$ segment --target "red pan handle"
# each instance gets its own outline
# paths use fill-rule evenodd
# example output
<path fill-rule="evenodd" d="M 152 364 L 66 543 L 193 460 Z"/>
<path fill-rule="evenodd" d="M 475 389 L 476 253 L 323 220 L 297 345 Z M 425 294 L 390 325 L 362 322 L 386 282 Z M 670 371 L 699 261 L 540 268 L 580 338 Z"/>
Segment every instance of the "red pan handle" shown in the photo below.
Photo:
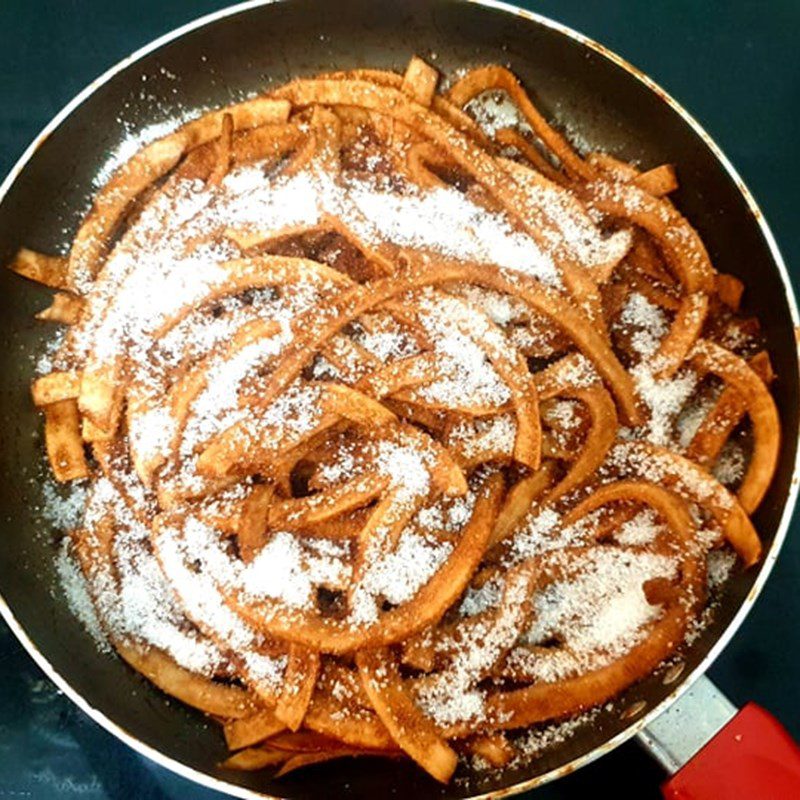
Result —
<path fill-rule="evenodd" d="M 800 749 L 780 723 L 769 713 L 754 703 L 748 703 L 692 758 L 661 787 L 665 800 L 737 800 L 742 797 L 751 800 L 788 800 L 800 797 Z"/>

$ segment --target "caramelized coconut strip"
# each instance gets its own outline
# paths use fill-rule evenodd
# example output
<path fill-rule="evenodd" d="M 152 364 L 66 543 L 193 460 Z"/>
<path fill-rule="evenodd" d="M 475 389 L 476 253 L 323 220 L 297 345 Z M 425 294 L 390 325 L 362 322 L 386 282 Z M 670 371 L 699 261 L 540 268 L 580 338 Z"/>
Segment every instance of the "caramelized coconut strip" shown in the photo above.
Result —
<path fill-rule="evenodd" d="M 747 412 L 747 406 L 744 398 L 731 386 L 727 386 L 722 392 L 713 406 L 708 412 L 695 433 L 684 455 L 709 470 L 716 461 L 725 443 Z M 765 385 L 769 385 L 774 377 L 768 353 L 762 350 L 747 363 Z"/>
<path fill-rule="evenodd" d="M 315 281 L 325 288 L 329 286 L 344 288 L 352 283 L 348 278 L 337 271 L 313 261 L 279 256 L 263 256 L 258 258 L 235 260 L 217 265 L 218 277 L 208 283 L 205 293 L 200 297 L 190 297 L 151 333 L 154 340 L 161 338 L 196 309 L 248 290 L 291 284 L 301 279 Z M 115 431 L 122 399 L 128 390 L 130 378 L 123 356 L 107 358 L 95 355 L 88 357 L 82 378 L 79 407 L 95 426 L 110 434 Z"/>
<path fill-rule="evenodd" d="M 714 291 L 714 272 L 706 250 L 699 236 L 684 217 L 667 200 L 656 198 L 634 185 L 599 181 L 586 186 L 586 192 L 594 206 L 603 212 L 633 222 L 648 231 L 658 242 L 672 271 L 680 280 L 685 294 L 676 318 L 669 332 L 662 342 L 656 356 L 663 376 L 669 377 L 681 366 L 699 335 L 708 310 L 708 294 Z"/>
<path fill-rule="evenodd" d="M 396 421 L 392 412 L 369 398 L 341 385 L 331 384 L 309 384 L 305 387 L 315 394 L 315 402 L 321 412 L 315 422 L 306 428 L 297 429 L 282 422 L 261 419 L 258 412 L 211 437 L 200 449 L 196 464 L 197 474 L 205 480 L 200 482 L 182 479 L 180 472 L 161 472 L 157 488 L 159 501 L 165 508 L 171 508 L 181 501 L 203 496 L 214 489 L 224 487 L 239 478 L 254 474 L 270 477 L 276 477 L 275 467 L 285 467 L 285 460 L 292 452 L 341 426 L 343 422 L 361 426 L 388 424 Z M 298 501 L 295 511 L 303 507 L 304 503 Z"/>
<path fill-rule="evenodd" d="M 220 767 L 224 769 L 247 771 L 255 771 L 284 763 L 290 755 L 285 751 L 255 747 L 241 750 L 220 763 Z"/>
<path fill-rule="evenodd" d="M 685 502 L 675 493 L 655 484 L 643 481 L 627 480 L 620 480 L 600 487 L 594 490 L 591 495 L 572 508 L 562 519 L 562 526 L 568 527 L 594 511 L 611 503 L 622 502 L 630 502 L 647 505 L 658 513 L 669 527 L 672 536 L 677 538 L 683 550 L 694 537 L 696 532 Z"/>
<path fill-rule="evenodd" d="M 543 155 L 535 145 L 527 140 L 520 132 L 513 128 L 502 128 L 495 131 L 495 141 L 503 147 L 510 147 L 515 149 L 529 162 L 531 166 L 547 178 L 555 183 L 564 186 L 568 184 L 568 179 L 554 167 L 547 157 Z"/>
<path fill-rule="evenodd" d="M 774 475 L 780 446 L 780 422 L 775 403 L 764 382 L 759 376 L 744 360 L 722 347 L 708 340 L 700 340 L 691 353 L 692 362 L 702 369 L 711 372 L 719 377 L 741 397 L 753 427 L 754 444 L 747 470 L 738 492 L 739 503 L 746 514 L 752 513 L 759 505 Z"/>
<path fill-rule="evenodd" d="M 297 333 L 295 340 L 286 349 L 277 363 L 268 383 L 253 402 L 264 408 L 289 385 L 326 341 L 357 317 L 389 299 L 424 286 L 444 285 L 460 281 L 484 286 L 518 297 L 535 310 L 545 315 L 568 334 L 576 345 L 589 359 L 614 391 L 626 421 L 636 423 L 641 422 L 641 413 L 637 406 L 632 380 L 602 337 L 569 302 L 519 275 L 509 278 L 503 271 L 489 265 L 463 264 L 441 260 L 434 271 L 424 260 L 395 277 L 374 281 L 367 287 L 356 287 L 342 293 L 323 309 L 313 309 L 298 318 L 293 326 Z"/>
<path fill-rule="evenodd" d="M 374 751 L 363 749 L 349 749 L 343 747 L 339 749 L 333 749 L 323 752 L 298 754 L 288 759 L 275 774 L 274 778 L 280 778 L 298 769 L 314 764 L 323 763 L 340 758 L 349 758 L 369 756 L 387 758 L 397 758 L 401 752 L 397 750 L 381 751 Z"/>
<path fill-rule="evenodd" d="M 617 436 L 618 430 L 618 422 L 616 408 L 610 395 L 600 384 L 589 388 L 566 390 L 559 395 L 580 401 L 588 411 L 591 419 L 591 425 L 580 453 L 563 479 L 547 492 L 542 501 L 551 504 L 590 479 L 605 459 Z"/>
<path fill-rule="evenodd" d="M 483 149 L 451 127 L 438 115 L 412 101 L 401 91 L 356 80 L 338 80 L 312 79 L 294 81 L 280 90 L 280 96 L 289 98 L 294 105 L 305 107 L 319 103 L 362 107 L 388 115 L 427 137 L 444 150 L 464 170 L 480 183 L 511 217 L 519 221 L 535 241 L 547 247 L 547 236 L 540 230 L 541 214 L 529 208 L 529 197 L 516 180 Z M 602 324 L 596 289 L 587 275 L 573 264 L 560 262 L 565 281 L 581 306 L 588 305 L 595 315 L 594 322 Z"/>
<path fill-rule="evenodd" d="M 641 231 L 635 234 L 634 243 L 626 259 L 636 271 L 662 284 L 669 289 L 676 290 L 680 288 L 676 277 L 667 269 L 663 255 L 650 235 Z"/>
<path fill-rule="evenodd" d="M 470 740 L 467 745 L 470 752 L 474 755 L 478 756 L 494 768 L 501 768 L 505 766 L 514 758 L 515 750 L 502 733 L 493 733 L 477 736 Z"/>
<path fill-rule="evenodd" d="M 491 148 L 491 142 L 473 119 L 466 113 L 441 95 L 434 95 L 432 102 L 432 110 L 446 121 L 454 128 L 469 137 L 485 149 Z M 319 75 L 318 78 L 325 80 L 360 81 L 380 87 L 389 87 L 398 90 L 402 89 L 403 77 L 393 72 L 389 71 L 370 69 L 357 69 L 346 71 L 338 71 Z M 284 97 L 288 96 L 291 84 L 277 89 L 273 96 L 278 97 Z"/>
<path fill-rule="evenodd" d="M 577 508 L 576 513 L 587 513 L 607 503 L 625 499 L 638 499 L 655 508 L 668 524 L 672 535 L 681 548 L 680 585 L 671 602 L 667 603 L 661 619 L 654 624 L 644 640 L 610 664 L 575 677 L 551 682 L 539 682 L 527 687 L 508 691 L 490 689 L 486 700 L 487 716 L 496 722 L 496 727 L 506 729 L 526 726 L 539 722 L 572 714 L 606 701 L 637 680 L 652 672 L 682 638 L 702 601 L 705 576 L 702 560 L 691 545 L 696 532 L 687 505 L 671 492 L 650 484 L 623 482 L 604 487 Z M 468 728 L 456 725 L 445 731 L 445 735 L 464 735 Z M 561 555 L 537 556 L 532 562 L 543 562 L 553 558 L 563 558 L 567 551 L 561 551 Z"/>
<path fill-rule="evenodd" d="M 85 307 L 84 301 L 79 297 L 69 292 L 56 292 L 49 307 L 37 313 L 35 317 L 39 320 L 70 325 L 77 324 L 80 320 Z"/>
<path fill-rule="evenodd" d="M 78 395 L 80 384 L 80 374 L 76 369 L 66 371 L 56 371 L 38 378 L 32 383 L 31 392 L 34 405 L 40 407 L 65 400 L 75 400 Z"/>
<path fill-rule="evenodd" d="M 208 479 L 228 480 L 254 474 L 271 475 L 272 466 L 304 443 L 325 432 L 334 429 L 342 419 L 338 414 L 328 413 L 322 415 L 313 427 L 303 432 L 286 431 L 283 425 L 263 425 L 238 423 L 213 436 L 197 459 L 197 472 Z"/>
<path fill-rule="evenodd" d="M 249 716 L 226 722 L 223 728 L 226 744 L 230 750 L 237 750 L 254 745 L 284 730 L 286 726 L 277 716 L 274 709 L 269 708 L 255 712 Z"/>
<path fill-rule="evenodd" d="M 89 470 L 84 453 L 83 442 L 81 435 L 80 420 L 76 399 L 64 399 L 43 406 L 45 418 L 45 440 L 48 457 L 55 478 L 61 483 L 89 476 Z"/>
<path fill-rule="evenodd" d="M 445 188 L 448 184 L 428 167 L 430 165 L 442 169 L 453 168 L 453 164 L 442 151 L 430 142 L 422 141 L 409 146 L 406 158 L 406 167 L 414 183 L 424 188 Z"/>
<path fill-rule="evenodd" d="M 733 312 L 739 312 L 741 300 L 744 290 L 744 284 L 739 279 L 732 275 L 721 273 L 715 274 L 715 283 L 717 295 L 721 302 L 730 308 Z"/>
<path fill-rule="evenodd" d="M 709 299 L 707 294 L 700 292 L 695 292 L 684 296 L 681 300 L 674 319 L 669 331 L 662 341 L 654 358 L 660 376 L 670 377 L 682 366 L 692 348 L 699 338 L 708 313 Z"/>
<path fill-rule="evenodd" d="M 619 179 L 626 182 L 631 182 L 639 188 L 656 197 L 662 197 L 678 189 L 677 177 L 673 166 L 669 164 L 663 164 L 641 173 L 636 167 L 607 154 L 594 152 L 590 154 L 587 160 L 592 164 L 612 174 Z"/>
<path fill-rule="evenodd" d="M 229 599 L 237 612 L 255 626 L 285 641 L 296 642 L 312 649 L 328 653 L 344 653 L 368 647 L 380 647 L 398 641 L 436 621 L 461 593 L 468 583 L 484 552 L 495 520 L 502 490 L 502 480 L 495 474 L 479 489 L 473 512 L 449 558 L 408 603 L 379 614 L 378 620 L 359 627 L 345 627 L 337 620 L 323 618 L 315 612 L 298 611 L 294 613 L 286 613 L 272 601 L 250 603 L 240 596 L 231 595 Z"/>
<path fill-rule="evenodd" d="M 486 333 L 477 337 L 462 320 L 452 320 L 464 336 L 473 340 L 484 352 L 488 360 L 512 396 L 510 402 L 516 418 L 516 431 L 513 456 L 518 462 L 532 469 L 538 469 L 541 452 L 541 429 L 536 388 L 523 358 L 515 349 L 506 346 L 506 340 L 501 330 L 484 314 L 476 309 L 469 309 L 472 313 L 480 316 Z M 469 404 L 463 406 L 458 403 L 442 404 L 423 402 L 431 407 L 475 413 Z M 404 390 L 394 395 L 399 399 L 420 403 L 418 392 Z M 497 407 L 490 406 L 485 409 L 489 413 L 497 413 Z"/>
<path fill-rule="evenodd" d="M 597 376 L 580 353 L 570 353 L 551 364 L 544 369 L 534 374 L 534 378 L 541 401 L 549 400 L 572 388 L 586 388 L 597 382 Z"/>
<path fill-rule="evenodd" d="M 596 170 L 579 156 L 562 135 L 552 128 L 533 104 L 515 76 L 506 68 L 496 65 L 491 65 L 473 69 L 451 86 L 447 94 L 448 99 L 457 106 L 463 108 L 473 99 L 484 92 L 492 90 L 502 90 L 507 94 L 523 115 L 535 134 L 556 156 L 569 176 L 589 180 L 596 174 Z"/>
<path fill-rule="evenodd" d="M 369 509 L 360 509 L 338 517 L 303 526 L 301 530 L 302 535 L 315 538 L 334 539 L 353 539 L 357 538 L 367 522 L 370 513 Z"/>
<path fill-rule="evenodd" d="M 662 197 L 678 189 L 679 186 L 674 167 L 670 164 L 663 164 L 637 175 L 633 180 L 633 183 L 640 188 L 652 195 L 658 197 Z"/>
<path fill-rule="evenodd" d="M 68 274 L 68 259 L 60 256 L 52 256 L 36 252 L 27 248 L 20 248 L 12 261 L 8 266 L 10 270 L 37 283 L 57 289 L 69 289 Z"/>
<path fill-rule="evenodd" d="M 345 743 L 353 747 L 386 750 L 396 747 L 394 741 L 372 707 L 356 670 L 331 661 L 325 661 L 316 688 L 303 723 L 307 728 Z"/>
<path fill-rule="evenodd" d="M 657 284 L 640 272 L 627 265 L 623 272 L 625 281 L 631 289 L 644 295 L 649 302 L 673 313 L 679 311 L 682 307 L 681 300 L 668 290 Z"/>
<path fill-rule="evenodd" d="M 680 280 L 686 294 L 697 292 L 710 293 L 714 291 L 714 271 L 706 250 L 698 234 L 667 199 L 656 198 L 634 185 L 598 181 L 587 186 L 586 191 L 591 203 L 600 210 L 613 216 L 628 220 L 643 228 L 656 240 L 672 272 Z"/>
<path fill-rule="evenodd" d="M 254 486 L 252 491 L 246 500 L 238 523 L 236 532 L 240 555 L 243 562 L 249 563 L 266 542 L 267 536 L 266 518 L 273 500 L 274 490 L 272 486 L 263 484 Z"/>
<path fill-rule="evenodd" d="M 746 512 L 736 498 L 710 474 L 693 462 L 667 449 L 642 441 L 630 441 L 617 445 L 611 452 L 611 463 L 626 475 L 637 475 L 649 481 L 669 488 L 684 498 L 709 511 L 722 529 L 726 538 L 739 555 L 746 566 L 750 566 L 758 561 L 761 553 L 761 542 Z"/>
<path fill-rule="evenodd" d="M 238 687 L 222 685 L 182 668 L 170 657 L 158 649 L 151 647 L 145 649 L 118 641 L 114 641 L 115 649 L 124 660 L 163 691 L 189 705 L 210 714 L 231 719 L 245 718 L 253 714 L 259 708 L 259 703 L 252 694 Z"/>
<path fill-rule="evenodd" d="M 294 498 L 273 503 L 269 510 L 268 517 L 269 525 L 274 528 L 288 522 L 294 527 L 303 527 L 326 521 L 367 505 L 382 495 L 388 485 L 388 478 L 382 476 L 375 470 L 368 471 L 334 487 L 308 497 Z"/>
<path fill-rule="evenodd" d="M 360 391 L 378 399 L 436 380 L 441 376 L 440 367 L 435 353 L 427 352 L 418 355 L 414 355 L 392 361 L 379 366 L 359 380 L 355 387 Z"/>
<path fill-rule="evenodd" d="M 501 600 L 496 606 L 468 617 L 462 617 L 449 626 L 440 626 L 432 631 L 429 637 L 433 658 L 438 668 L 436 672 L 413 679 L 413 691 L 416 696 L 424 695 L 426 689 L 456 686 L 458 681 L 453 674 L 466 659 L 470 672 L 470 686 L 475 686 L 493 673 L 496 664 L 501 662 L 523 633 L 531 618 L 531 596 L 541 578 L 536 560 L 530 560 L 506 571 Z M 486 642 L 490 642 L 491 660 L 485 659 L 482 648 Z M 479 655 L 465 651 L 465 643 Z"/>
<path fill-rule="evenodd" d="M 339 174 L 341 168 L 339 155 L 341 146 L 341 120 L 332 110 L 316 105 L 312 110 L 310 123 L 314 145 L 314 151 L 311 161 L 316 169 L 320 169 L 320 173 L 333 177 Z"/>
<path fill-rule="evenodd" d="M 178 448 L 194 401 L 207 388 L 209 371 L 223 362 L 232 360 L 245 349 L 260 341 L 272 339 L 280 332 L 280 327 L 275 321 L 257 318 L 243 324 L 221 347 L 222 352 L 211 352 L 173 384 L 168 393 L 165 405 L 169 412 L 169 418 L 174 421 L 167 444 L 155 452 L 142 453 L 137 446 L 136 438 L 131 436 L 130 445 L 133 466 L 144 486 L 151 486 L 156 472 L 167 460 L 176 460 Z M 139 397 L 142 388 L 134 385 L 128 398 L 127 407 L 128 431 L 136 431 L 138 419 L 151 410 L 150 396 Z M 156 402 L 162 399 L 157 397 Z"/>
<path fill-rule="evenodd" d="M 356 655 L 356 661 L 366 691 L 373 706 L 394 740 L 411 758 L 436 779 L 444 783 L 448 782 L 456 768 L 458 759 L 456 754 L 436 731 L 435 725 L 422 714 L 406 691 L 395 660 L 388 650 L 361 650 Z"/>
<path fill-rule="evenodd" d="M 68 278 L 70 288 L 78 288 L 95 277 L 104 250 L 130 203 L 147 188 L 173 168 L 187 151 L 218 137 L 224 115 L 231 115 L 234 131 L 278 123 L 286 123 L 291 107 L 284 101 L 261 97 L 230 106 L 223 110 L 208 113 L 186 124 L 174 132 L 146 146 L 113 173 L 111 178 L 95 197 L 94 203 L 74 239 L 69 261 Z"/>
<path fill-rule="evenodd" d="M 320 657 L 319 653 L 302 647 L 293 643 L 289 648 L 288 661 L 284 678 L 284 686 L 275 709 L 275 715 L 280 720 L 292 731 L 297 731 L 302 723 L 306 713 L 313 694 L 320 668 Z"/>
<path fill-rule="evenodd" d="M 545 495 L 552 485 L 555 472 L 555 461 L 545 461 L 539 469 L 531 475 L 517 482 L 507 493 L 497 518 L 489 545 L 489 549 L 510 534 L 526 516 L 531 509 L 533 503 Z"/>
<path fill-rule="evenodd" d="M 232 161 L 233 116 L 229 113 L 225 113 L 222 117 L 219 136 L 215 143 L 216 157 L 216 162 L 207 180 L 207 185 L 218 185 L 229 171 Z"/>
<path fill-rule="evenodd" d="M 607 261 L 593 265 L 591 269 L 592 282 L 606 283 L 614 270 L 630 249 L 632 242 L 631 232 L 627 230 L 617 231 L 605 238 L 590 216 L 584 203 L 572 192 L 536 171 L 516 162 L 503 158 L 498 161 L 527 193 L 528 206 L 537 211 L 540 229 L 547 234 L 550 249 L 565 263 L 577 259 L 577 254 L 572 254 L 569 240 L 565 238 L 565 232 L 584 231 L 598 240 L 602 240 L 607 250 Z M 564 274 L 579 291 L 583 287 L 582 276 L 587 287 L 591 284 L 585 280 L 586 267 L 579 265 Z M 591 294 L 592 306 L 587 310 L 594 318 L 603 319 L 602 310 L 598 306 L 600 302 L 596 287 Z M 582 289 L 588 298 L 590 289 Z"/>
<path fill-rule="evenodd" d="M 464 414 L 454 414 L 450 412 L 443 433 L 442 441 L 462 470 L 467 472 L 486 462 L 496 461 L 508 463 L 512 457 L 512 452 L 506 437 L 509 431 L 513 435 L 515 422 L 509 413 L 476 419 Z"/>
<path fill-rule="evenodd" d="M 273 463 L 302 443 L 331 429 L 344 419 L 354 424 L 368 427 L 390 424 L 396 421 L 395 415 L 383 405 L 363 394 L 340 384 L 319 384 L 318 406 L 322 412 L 316 424 L 303 432 L 285 431 L 280 424 L 267 426 L 258 425 L 258 410 L 249 418 L 233 425 L 212 437 L 198 458 L 197 467 L 199 473 L 208 477 L 221 478 L 233 475 L 239 476 L 259 472 L 271 475 Z"/>
<path fill-rule="evenodd" d="M 416 56 L 412 56 L 403 78 L 401 88 L 408 95 L 416 102 L 423 106 L 430 107 L 436 94 L 436 88 L 439 78 L 438 72 Z"/>

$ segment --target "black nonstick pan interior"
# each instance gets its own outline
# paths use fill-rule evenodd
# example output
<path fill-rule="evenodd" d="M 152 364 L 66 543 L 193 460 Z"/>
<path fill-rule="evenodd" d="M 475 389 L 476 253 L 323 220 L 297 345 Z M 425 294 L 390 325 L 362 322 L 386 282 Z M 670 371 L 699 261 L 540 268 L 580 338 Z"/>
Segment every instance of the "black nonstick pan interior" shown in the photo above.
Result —
<path fill-rule="evenodd" d="M 6 262 L 21 244 L 47 252 L 63 252 L 88 204 L 96 174 L 128 132 L 198 109 L 225 104 L 295 76 L 333 69 L 370 66 L 401 70 L 416 52 L 444 72 L 489 61 L 508 64 L 527 86 L 542 111 L 568 131 L 580 131 L 581 146 L 602 149 L 647 168 L 666 161 L 677 165 L 682 187 L 675 201 L 701 233 L 717 269 L 742 277 L 747 286 L 745 311 L 760 316 L 778 378 L 774 390 L 784 425 L 784 444 L 776 480 L 755 521 L 768 546 L 777 532 L 791 487 L 797 437 L 798 373 L 792 314 L 782 278 L 759 221 L 739 187 L 709 146 L 669 102 L 599 50 L 539 21 L 497 7 L 447 0 L 396 3 L 380 0 L 291 0 L 244 9 L 188 31 L 124 67 L 96 89 L 42 141 L 0 204 L 0 261 Z M 47 303 L 46 292 L 2 270 L 0 290 L 5 347 L 0 350 L 0 538 L 0 590 L 12 614 L 40 654 L 88 705 L 140 742 L 171 760 L 218 780 L 281 797 L 458 797 L 506 788 L 546 774 L 593 752 L 638 721 L 677 688 L 657 674 L 635 687 L 564 744 L 546 753 L 526 770 L 472 784 L 441 787 L 407 764 L 363 759 L 312 768 L 276 783 L 261 774 L 224 772 L 215 766 L 226 754 L 217 726 L 166 697 L 113 656 L 101 654 L 62 601 L 54 568 L 57 533 L 38 513 L 43 475 L 40 423 L 28 398 L 34 358 L 50 331 L 32 318 Z M 742 605 L 749 603 L 762 565 L 732 580 L 714 621 L 686 653 L 684 679 L 706 658 Z M 621 712 L 643 700 L 639 713 L 624 718 Z"/>

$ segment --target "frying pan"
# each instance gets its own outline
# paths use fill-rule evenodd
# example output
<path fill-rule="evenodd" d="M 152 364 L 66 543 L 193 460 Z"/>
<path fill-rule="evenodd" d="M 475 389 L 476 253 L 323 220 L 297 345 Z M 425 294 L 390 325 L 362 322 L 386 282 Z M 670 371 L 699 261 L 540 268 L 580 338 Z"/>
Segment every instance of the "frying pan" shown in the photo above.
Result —
<path fill-rule="evenodd" d="M 701 233 L 717 269 L 742 277 L 747 286 L 745 312 L 760 317 L 778 379 L 773 388 L 785 431 L 775 482 L 754 518 L 766 546 L 762 563 L 730 580 L 713 621 L 682 654 L 683 672 L 670 682 L 662 670 L 632 687 L 575 735 L 522 770 L 442 788 L 411 765 L 367 759 L 320 766 L 276 782 L 259 773 L 229 773 L 216 768 L 226 751 L 217 729 L 197 713 L 168 699 L 115 657 L 102 654 L 66 607 L 57 590 L 54 562 L 57 533 L 41 518 L 43 467 L 40 427 L 28 394 L 35 356 L 48 333 L 31 319 L 44 303 L 44 292 L 0 270 L 0 296 L 6 344 L 0 351 L 0 470 L 0 537 L 0 611 L 26 648 L 51 679 L 91 717 L 140 752 L 194 781 L 243 797 L 398 797 L 435 798 L 513 794 L 570 772 L 640 732 L 698 680 L 740 625 L 766 580 L 786 533 L 797 492 L 798 366 L 795 332 L 799 317 L 785 267 L 762 213 L 731 165 L 696 122 L 655 84 L 604 47 L 554 22 L 499 2 L 452 0 L 337 0 L 245 3 L 202 18 L 155 41 L 104 74 L 72 101 L 39 135 L 0 187 L 0 261 L 6 262 L 21 244 L 49 253 L 64 250 L 88 204 L 95 177 L 130 129 L 139 130 L 184 112 L 222 105 L 290 78 L 326 70 L 368 66 L 402 70 L 412 53 L 420 54 L 444 72 L 483 62 L 505 62 L 521 79 L 545 114 L 569 130 L 580 131 L 585 144 L 648 167 L 665 162 L 677 163 L 682 186 L 674 200 Z M 694 692 L 709 694 L 708 684 L 698 683 Z"/>

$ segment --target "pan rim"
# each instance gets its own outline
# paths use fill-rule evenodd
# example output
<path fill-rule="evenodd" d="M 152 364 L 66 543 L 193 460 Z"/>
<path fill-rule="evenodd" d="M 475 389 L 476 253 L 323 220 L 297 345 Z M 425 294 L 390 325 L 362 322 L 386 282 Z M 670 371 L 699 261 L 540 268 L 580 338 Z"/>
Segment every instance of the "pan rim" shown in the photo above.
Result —
<path fill-rule="evenodd" d="M 622 731 L 588 752 L 550 771 L 505 788 L 471 796 L 471 800 L 508 797 L 550 782 L 594 761 L 636 735 L 680 697 L 706 672 L 737 631 L 759 596 L 773 568 L 786 537 L 800 489 L 800 447 L 795 455 L 789 489 L 778 526 L 763 563 L 750 591 L 720 636 L 700 663 L 686 675 L 669 695 Z M 597 41 L 558 21 L 500 0 L 459 0 L 465 3 L 514 15 L 550 29 L 588 48 L 625 71 L 666 103 L 703 142 L 733 181 L 753 216 L 764 239 L 781 280 L 794 330 L 800 328 L 800 316 L 789 273 L 775 238 L 756 200 L 731 162 L 695 117 L 649 76 Z M 232 796 L 254 800 L 282 800 L 275 796 L 226 781 L 177 761 L 137 738 L 104 713 L 94 708 L 48 661 L 18 622 L 0 590 L 0 615 L 37 665 L 64 694 L 95 722 L 140 754 L 186 779 Z M 88 98 L 118 74 L 161 47 L 193 31 L 252 9 L 292 0 L 246 0 L 194 19 L 154 39 L 110 67 L 78 93 L 47 123 L 11 168 L 0 186 L 0 205 L 44 140 Z"/>

